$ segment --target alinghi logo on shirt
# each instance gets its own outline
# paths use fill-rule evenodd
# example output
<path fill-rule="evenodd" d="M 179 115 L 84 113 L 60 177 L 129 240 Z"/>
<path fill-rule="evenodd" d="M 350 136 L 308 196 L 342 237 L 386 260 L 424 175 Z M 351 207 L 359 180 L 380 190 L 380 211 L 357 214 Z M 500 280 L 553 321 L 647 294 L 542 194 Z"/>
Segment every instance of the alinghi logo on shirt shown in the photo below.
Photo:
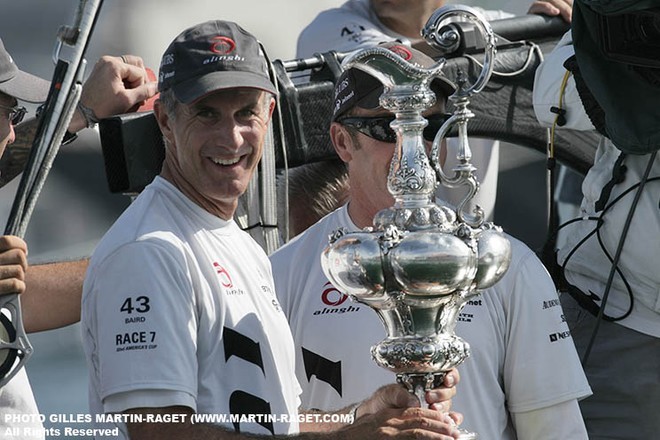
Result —
<path fill-rule="evenodd" d="M 335 308 L 330 308 L 326 307 L 321 310 L 318 310 L 313 313 L 313 315 L 334 314 L 340 314 L 352 312 L 357 312 L 360 308 L 359 306 L 355 306 L 351 305 L 347 307 Z"/>
<path fill-rule="evenodd" d="M 329 281 L 324 284 L 321 296 L 321 302 L 327 306 L 322 308 L 324 309 L 313 312 L 313 315 L 332 314 L 341 314 L 349 312 L 356 312 L 361 308 L 356 305 L 351 305 L 340 307 L 349 297 L 336 288 Z"/>

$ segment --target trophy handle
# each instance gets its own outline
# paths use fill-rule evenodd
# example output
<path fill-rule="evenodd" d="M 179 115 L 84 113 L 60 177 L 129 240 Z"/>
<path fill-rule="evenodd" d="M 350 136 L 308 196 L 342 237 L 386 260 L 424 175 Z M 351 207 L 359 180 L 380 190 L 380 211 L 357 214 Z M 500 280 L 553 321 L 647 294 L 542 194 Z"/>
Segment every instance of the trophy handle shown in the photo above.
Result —
<path fill-rule="evenodd" d="M 450 50 L 460 45 L 460 35 L 456 29 L 448 25 L 458 17 L 472 22 L 481 33 L 486 43 L 485 55 L 482 69 L 478 77 L 470 87 L 466 87 L 468 81 L 459 70 L 457 81 L 458 88 L 456 92 L 448 98 L 454 105 L 455 109 L 452 117 L 443 124 L 433 141 L 430 158 L 437 177 L 442 185 L 452 188 L 463 186 L 468 186 L 468 192 L 458 205 L 456 210 L 458 219 L 473 227 L 478 227 L 482 225 L 484 220 L 484 211 L 477 205 L 471 215 L 465 212 L 467 204 L 478 192 L 479 184 L 475 175 L 476 168 L 471 164 L 471 155 L 467 134 L 467 122 L 475 116 L 468 108 L 470 96 L 482 91 L 492 75 L 495 52 L 495 36 L 487 21 L 478 11 L 471 7 L 459 5 L 449 5 L 438 9 L 432 14 L 422 31 L 423 36 L 429 44 L 442 50 Z M 457 126 L 459 151 L 457 155 L 458 165 L 453 168 L 454 176 L 449 178 L 442 169 L 440 162 L 440 146 L 450 129 Z"/>
<path fill-rule="evenodd" d="M 495 36 L 488 22 L 480 12 L 472 7 L 461 5 L 447 5 L 436 10 L 428 20 L 421 32 L 424 39 L 432 46 L 445 51 L 449 48 L 456 48 L 460 45 L 461 36 L 455 27 L 447 26 L 452 22 L 459 21 L 455 18 L 462 18 L 474 24 L 481 33 L 485 41 L 485 53 L 482 70 L 474 84 L 468 90 L 460 86 L 455 95 L 467 97 L 477 93 L 481 92 L 490 79 L 493 69 L 493 62 L 495 54 Z"/>

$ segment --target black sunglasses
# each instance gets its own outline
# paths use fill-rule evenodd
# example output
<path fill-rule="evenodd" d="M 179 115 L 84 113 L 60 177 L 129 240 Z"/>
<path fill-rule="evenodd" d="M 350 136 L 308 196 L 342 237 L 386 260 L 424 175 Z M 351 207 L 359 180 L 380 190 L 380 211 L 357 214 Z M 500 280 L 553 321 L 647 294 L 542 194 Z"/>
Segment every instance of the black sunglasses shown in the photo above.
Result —
<path fill-rule="evenodd" d="M 27 112 L 26 108 L 21 106 L 7 107 L 9 106 L 0 105 L 0 109 L 7 110 L 8 119 L 12 125 L 16 125 L 20 123 L 24 118 Z"/>
<path fill-rule="evenodd" d="M 355 129 L 365 135 L 381 142 L 392 143 L 396 143 L 396 132 L 390 127 L 390 123 L 396 118 L 393 115 L 384 117 L 353 117 L 351 116 L 340 119 L 336 122 Z M 442 126 L 452 115 L 450 114 L 436 114 L 424 117 L 428 120 L 428 124 L 423 131 L 423 136 L 426 141 L 432 142 Z"/>

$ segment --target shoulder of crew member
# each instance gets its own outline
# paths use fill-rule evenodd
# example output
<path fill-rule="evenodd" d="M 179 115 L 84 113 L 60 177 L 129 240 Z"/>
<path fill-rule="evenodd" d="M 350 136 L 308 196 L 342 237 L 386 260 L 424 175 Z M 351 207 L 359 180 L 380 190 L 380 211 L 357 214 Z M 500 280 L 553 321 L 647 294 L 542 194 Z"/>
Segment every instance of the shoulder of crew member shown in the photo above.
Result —
<path fill-rule="evenodd" d="M 299 35 L 297 43 L 297 57 L 302 58 L 311 56 L 315 53 L 321 53 L 333 50 L 340 52 L 347 52 L 362 47 L 374 45 L 393 39 L 386 35 L 372 22 L 366 18 L 349 11 L 336 8 L 320 13 Z"/>

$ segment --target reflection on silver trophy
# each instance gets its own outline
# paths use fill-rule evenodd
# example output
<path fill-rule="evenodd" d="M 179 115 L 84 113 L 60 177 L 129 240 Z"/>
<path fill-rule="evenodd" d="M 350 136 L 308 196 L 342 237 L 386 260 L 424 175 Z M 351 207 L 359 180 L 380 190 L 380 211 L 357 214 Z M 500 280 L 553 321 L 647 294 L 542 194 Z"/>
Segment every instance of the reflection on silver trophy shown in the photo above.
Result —
<path fill-rule="evenodd" d="M 438 47 L 448 47 L 455 43 L 457 36 L 445 25 L 455 20 L 470 21 L 481 31 L 487 43 L 484 67 L 472 86 L 466 87 L 466 81 L 459 79 L 457 92 L 449 98 L 453 105 L 453 114 L 436 136 L 429 154 L 421 134 L 428 122 L 420 114 L 435 104 L 435 94 L 428 88 L 433 78 L 442 72 L 444 58 L 428 69 L 411 64 L 393 52 L 379 47 L 358 51 L 344 61 L 344 67 L 358 68 L 379 79 L 385 87 L 379 103 L 397 116 L 391 125 L 397 134 L 397 141 L 388 176 L 388 188 L 396 200 L 393 206 L 377 213 L 372 228 L 352 233 L 336 231 L 321 258 L 324 273 L 335 286 L 376 311 L 384 324 L 388 336 L 371 349 L 372 356 L 377 364 L 395 373 L 399 381 L 425 405 L 425 391 L 440 385 L 446 372 L 463 362 L 469 355 L 469 344 L 454 333 L 459 313 L 470 298 L 499 281 L 510 264 L 510 244 L 499 228 L 483 220 L 483 212 L 477 207 L 470 214 L 464 211 L 478 189 L 467 138 L 467 122 L 473 115 L 467 108 L 470 96 L 482 90 L 490 77 L 495 49 L 493 33 L 485 20 L 474 9 L 464 6 L 447 6 L 435 11 L 422 33 L 429 43 Z M 451 128 L 457 128 L 459 142 L 458 165 L 453 168 L 454 175 L 448 178 L 439 165 L 441 143 Z M 450 188 L 467 187 L 467 195 L 456 208 L 435 204 L 437 181 Z M 465 432 L 461 439 L 475 439 L 477 434 Z"/>

